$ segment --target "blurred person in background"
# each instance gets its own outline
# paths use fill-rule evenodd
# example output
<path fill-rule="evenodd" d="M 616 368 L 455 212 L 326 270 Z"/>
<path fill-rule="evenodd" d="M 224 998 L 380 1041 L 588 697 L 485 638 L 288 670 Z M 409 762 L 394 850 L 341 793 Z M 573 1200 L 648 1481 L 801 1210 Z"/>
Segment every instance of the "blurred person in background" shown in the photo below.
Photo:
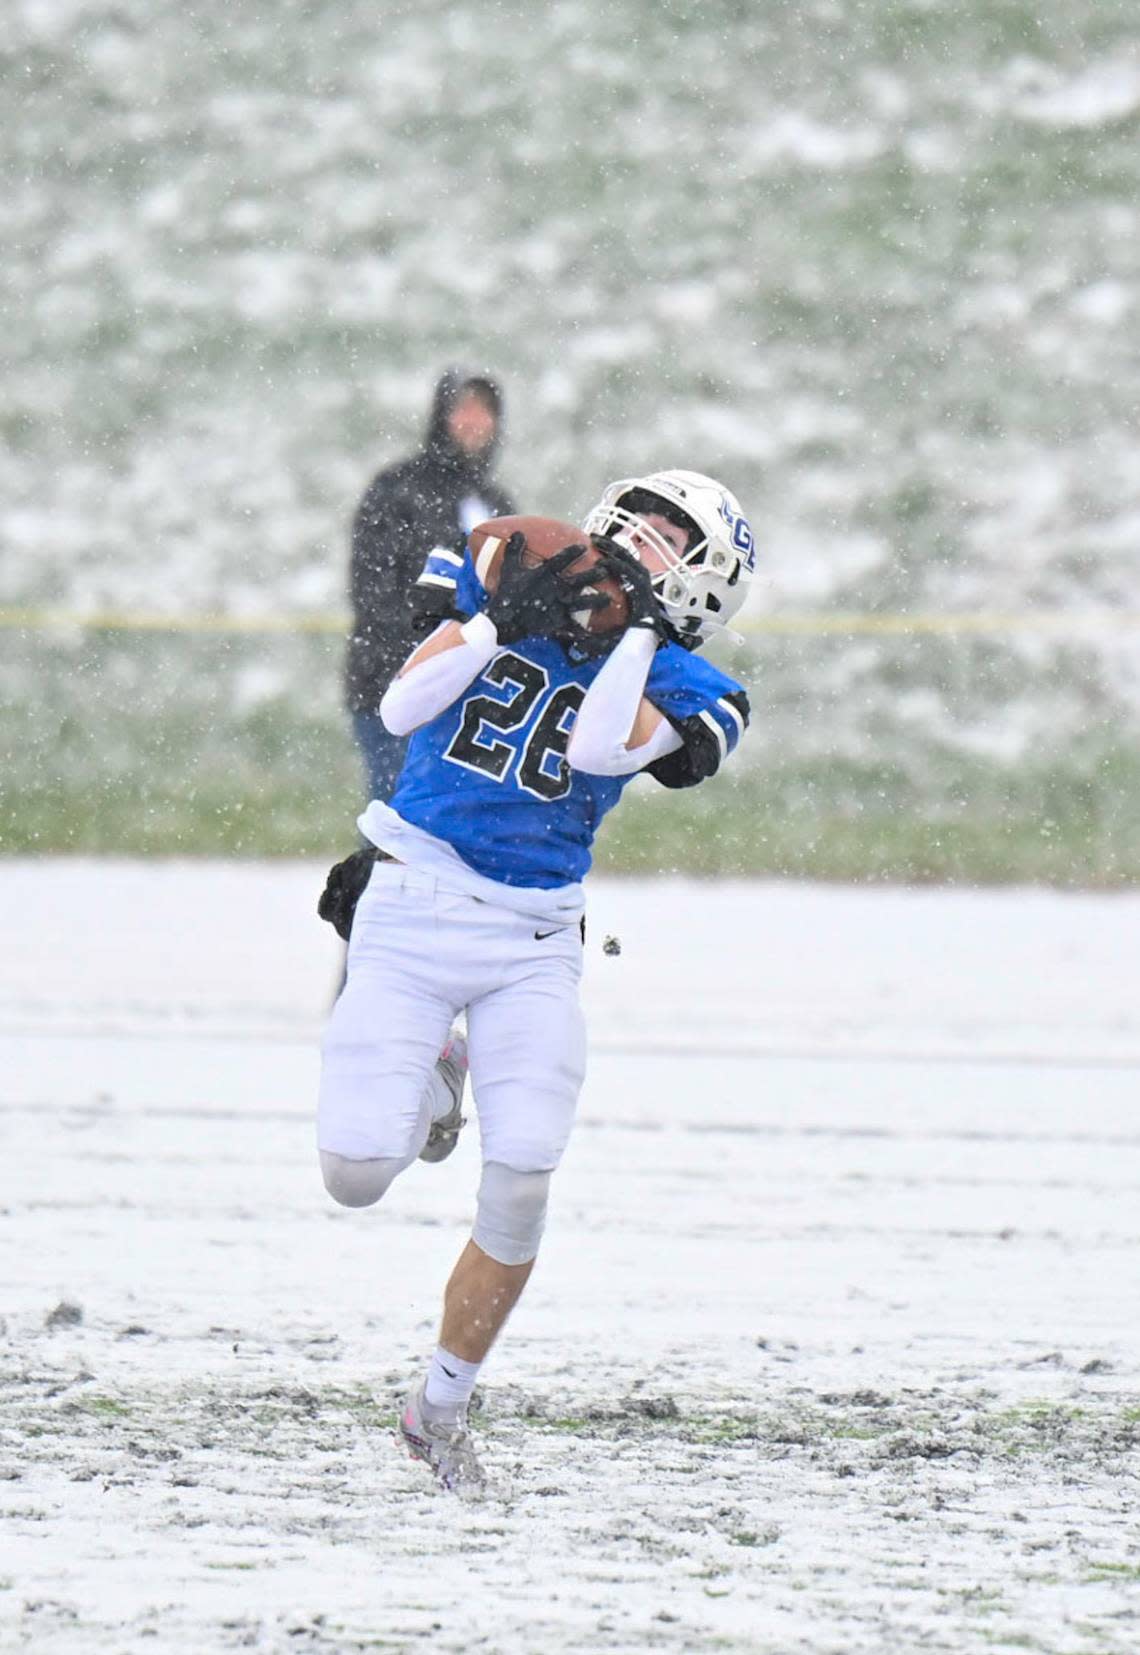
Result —
<path fill-rule="evenodd" d="M 424 445 L 416 454 L 381 470 L 370 483 L 356 513 L 352 531 L 350 585 L 353 621 L 346 662 L 346 703 L 364 762 L 369 798 L 388 799 L 403 763 L 406 742 L 386 731 L 378 712 L 380 699 L 414 644 L 418 611 L 415 586 L 428 552 L 437 545 L 462 551 L 467 534 L 481 521 L 515 512 L 513 501 L 493 480 L 492 470 L 502 433 L 504 398 L 497 382 L 485 374 L 451 368 L 442 375 L 435 389 Z"/>

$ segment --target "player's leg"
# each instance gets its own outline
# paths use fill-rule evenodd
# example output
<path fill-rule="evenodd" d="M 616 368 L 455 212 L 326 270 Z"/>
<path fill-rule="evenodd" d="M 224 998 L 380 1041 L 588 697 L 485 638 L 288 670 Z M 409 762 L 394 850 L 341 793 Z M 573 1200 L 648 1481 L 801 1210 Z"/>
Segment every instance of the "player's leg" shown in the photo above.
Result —
<path fill-rule="evenodd" d="M 468 1010 L 472 1074 L 483 1145 L 484 1165 L 472 1238 L 459 1259 L 446 1290 L 440 1342 L 422 1388 L 409 1400 L 402 1421 L 405 1438 L 448 1481 L 449 1454 L 462 1456 L 457 1481 L 475 1479 L 465 1428 L 466 1407 L 479 1369 L 530 1277 L 543 1230 L 550 1177 L 566 1147 L 585 1066 L 585 1034 L 577 993 L 581 964 L 578 934 L 568 932 L 550 949 L 535 941 L 533 923 L 508 925 L 516 960 L 500 987 L 474 1001 Z"/>
<path fill-rule="evenodd" d="M 394 1178 L 425 1149 L 434 1120 L 444 1119 L 455 1109 L 465 1066 L 453 1062 L 453 1073 L 442 1073 L 437 1063 L 457 1008 L 439 990 L 438 938 L 431 923 L 430 891 L 398 864 L 378 863 L 355 912 L 350 945 L 348 979 L 332 1013 L 323 1043 L 317 1136 L 326 1186 L 335 1199 L 348 1206 L 370 1205 L 384 1194 Z"/>
<path fill-rule="evenodd" d="M 466 1245 L 446 1286 L 439 1344 L 468 1364 L 480 1365 L 519 1298 L 534 1267 L 535 1256 L 519 1264 L 506 1264 L 490 1255 L 471 1239 Z M 533 1175 L 548 1181 L 549 1174 Z"/>
<path fill-rule="evenodd" d="M 420 1153 L 420 1159 L 437 1163 L 447 1158 L 455 1148 L 460 1129 L 465 1123 L 461 1107 L 468 1066 L 465 1030 L 458 1022 L 450 1030 L 446 1041 L 436 1060 L 434 1086 L 438 1097 L 445 1100 L 442 1109 L 433 1106 L 427 1143 Z M 363 891 L 356 888 L 357 871 L 347 872 L 367 851 L 368 858 L 365 889 L 377 860 L 391 863 L 394 859 L 368 846 L 331 871 L 320 909 L 322 916 L 334 924 L 342 935 L 351 933 L 357 903 Z M 346 944 L 332 1005 L 344 991 L 347 978 L 348 948 Z M 346 1205 L 368 1204 L 366 1200 L 349 1198 Z M 358 1180 L 350 1180 L 346 1190 Z M 331 905 L 326 911 L 326 898 Z"/>
<path fill-rule="evenodd" d="M 454 1339 L 474 1361 L 486 1355 L 530 1275 L 544 1229 L 550 1180 L 568 1141 L 585 1069 L 585 1031 L 578 996 L 582 949 L 576 928 L 536 943 L 533 922 L 522 922 L 519 957 L 503 986 L 475 1001 L 468 1012 L 472 1061 L 484 1165 L 471 1240 L 446 1295 L 443 1342 Z"/>

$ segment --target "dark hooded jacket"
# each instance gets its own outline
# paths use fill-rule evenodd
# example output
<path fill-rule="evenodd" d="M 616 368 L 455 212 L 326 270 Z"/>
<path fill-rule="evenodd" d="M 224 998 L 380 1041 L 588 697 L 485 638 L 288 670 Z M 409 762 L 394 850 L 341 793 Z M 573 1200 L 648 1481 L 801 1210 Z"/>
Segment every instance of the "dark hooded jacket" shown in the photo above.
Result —
<path fill-rule="evenodd" d="M 487 392 L 501 430 L 502 398 L 498 385 L 481 373 L 465 373 L 450 369 L 436 386 L 424 447 L 412 457 L 380 471 L 366 491 L 353 521 L 350 584 L 353 620 L 346 665 L 346 699 L 349 710 L 375 713 L 384 690 L 417 641 L 411 593 L 429 550 L 442 544 L 461 551 L 467 530 L 477 522 L 515 511 L 510 498 L 494 483 L 491 474 L 500 432 L 485 453 L 474 459 L 463 454 L 448 435 L 445 421 L 463 390 L 473 385 Z"/>

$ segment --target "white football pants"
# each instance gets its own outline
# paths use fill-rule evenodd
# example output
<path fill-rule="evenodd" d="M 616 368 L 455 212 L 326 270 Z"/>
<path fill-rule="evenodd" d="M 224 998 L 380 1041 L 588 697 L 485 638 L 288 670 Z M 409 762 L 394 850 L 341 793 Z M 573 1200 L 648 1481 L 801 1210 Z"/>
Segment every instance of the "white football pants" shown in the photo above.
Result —
<path fill-rule="evenodd" d="M 556 1168 L 566 1145 L 585 1068 L 585 1032 L 578 996 L 583 951 L 577 923 L 559 927 L 467 895 L 440 888 L 437 877 L 398 863 L 378 861 L 357 907 L 349 943 L 346 984 L 334 1008 L 324 1039 L 318 1122 L 319 1149 L 353 1160 L 406 1159 L 418 1153 L 423 1091 L 456 1015 L 466 1008 L 471 1078 L 484 1158 L 524 1173 Z"/>

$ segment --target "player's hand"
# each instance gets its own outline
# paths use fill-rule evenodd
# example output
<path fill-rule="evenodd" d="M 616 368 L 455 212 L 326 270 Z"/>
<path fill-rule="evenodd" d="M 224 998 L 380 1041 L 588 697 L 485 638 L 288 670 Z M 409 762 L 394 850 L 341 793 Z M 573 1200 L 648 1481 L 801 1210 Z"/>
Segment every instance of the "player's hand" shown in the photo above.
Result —
<path fill-rule="evenodd" d="M 461 622 L 470 619 L 470 613 L 460 610 L 457 606 L 454 592 L 437 587 L 425 587 L 417 584 L 413 586 L 409 594 L 410 630 L 413 636 L 423 638 L 443 621 L 454 620 Z"/>
<path fill-rule="evenodd" d="M 652 631 L 661 643 L 667 641 L 669 636 L 666 620 L 653 586 L 651 573 L 632 552 L 608 536 L 593 536 L 593 543 L 599 551 L 607 573 L 615 579 L 624 591 L 629 607 L 629 628 L 641 628 Z"/>
<path fill-rule="evenodd" d="M 520 532 L 510 537 L 506 545 L 497 589 L 488 600 L 485 612 L 494 625 L 500 643 L 509 643 L 530 635 L 558 636 L 572 624 L 572 612 L 603 607 L 609 600 L 602 594 L 586 594 L 581 589 L 591 583 L 590 573 L 572 577 L 565 572 L 586 550 L 582 545 L 569 546 L 531 568 L 526 567 L 521 560 L 527 542 Z"/>

